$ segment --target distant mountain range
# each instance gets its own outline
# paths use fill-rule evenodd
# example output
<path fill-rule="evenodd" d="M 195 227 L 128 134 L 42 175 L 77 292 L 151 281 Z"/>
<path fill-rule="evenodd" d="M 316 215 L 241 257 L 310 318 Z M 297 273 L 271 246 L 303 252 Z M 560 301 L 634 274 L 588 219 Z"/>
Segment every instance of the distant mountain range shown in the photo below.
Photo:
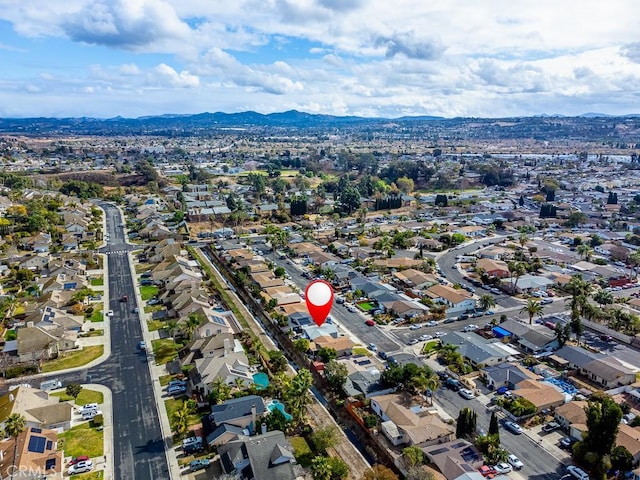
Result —
<path fill-rule="evenodd" d="M 496 121 L 507 120 L 517 127 L 499 126 L 504 130 L 512 128 L 511 138 L 523 136 L 524 130 L 532 130 L 536 135 L 547 131 L 552 124 L 557 129 L 562 122 L 563 137 L 567 130 L 583 132 L 591 130 L 590 126 L 600 125 L 604 122 L 609 123 L 617 117 L 596 113 L 587 113 L 578 117 L 566 117 L 559 115 L 545 115 L 505 119 L 487 118 L 449 118 L 434 116 L 409 116 L 398 118 L 372 118 L 313 114 L 293 110 L 279 113 L 263 114 L 252 111 L 233 113 L 170 114 L 132 118 L 117 117 L 105 119 L 87 117 L 71 118 L 0 118 L 0 133 L 10 133 L 28 135 L 74 134 L 79 135 L 198 135 L 226 129 L 246 129 L 251 130 L 274 129 L 326 130 L 331 128 L 348 129 L 387 129 L 395 127 L 423 130 L 452 130 L 464 131 L 467 125 L 472 124 L 478 134 L 478 124 L 486 126 L 486 135 L 496 135 Z M 616 118 L 627 119 L 637 119 L 640 115 L 636 114 Z"/>

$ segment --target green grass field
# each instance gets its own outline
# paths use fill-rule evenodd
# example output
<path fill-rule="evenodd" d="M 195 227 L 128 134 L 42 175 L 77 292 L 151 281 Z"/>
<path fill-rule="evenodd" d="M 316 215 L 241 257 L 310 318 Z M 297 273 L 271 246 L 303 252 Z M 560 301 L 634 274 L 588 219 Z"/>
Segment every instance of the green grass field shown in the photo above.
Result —
<path fill-rule="evenodd" d="M 94 309 L 92 313 L 88 318 L 89 321 L 94 322 L 100 322 L 104 321 L 104 319 L 103 304 L 99 303 L 98 303 L 93 306 Z"/>
<path fill-rule="evenodd" d="M 92 278 L 90 282 L 91 286 L 103 286 L 104 284 L 104 277 L 102 276 L 97 278 Z"/>
<path fill-rule="evenodd" d="M 45 362 L 42 368 L 42 372 L 49 372 L 82 366 L 92 361 L 101 356 L 104 352 L 104 345 L 99 345 L 97 346 L 89 346 L 82 349 L 66 353 L 63 356 L 53 360 Z"/>
<path fill-rule="evenodd" d="M 156 364 L 161 365 L 165 364 L 177 357 L 177 348 L 173 340 L 174 339 L 161 339 L 152 341 L 152 346 L 153 350 L 156 360 Z"/>
<path fill-rule="evenodd" d="M 362 310 L 366 312 L 371 310 L 375 308 L 375 306 L 373 303 L 369 302 L 362 302 L 357 304 L 357 306 Z"/>
<path fill-rule="evenodd" d="M 58 448 L 65 450 L 65 455 L 75 457 L 82 455 L 86 455 L 90 457 L 98 457 L 104 455 L 104 445 L 103 432 L 90 427 L 90 421 L 76 426 L 58 435 Z"/>
<path fill-rule="evenodd" d="M 61 401 L 74 401 L 76 405 L 84 405 L 90 403 L 95 403 L 102 404 L 104 401 L 104 397 L 102 393 L 94 390 L 88 389 L 83 388 L 78 396 L 75 400 L 64 392 L 59 392 L 53 393 L 50 395 L 59 397 Z"/>
<path fill-rule="evenodd" d="M 143 285 L 145 286 L 140 286 L 140 292 L 142 300 L 144 301 L 148 300 L 152 298 L 157 294 L 159 290 L 157 286 L 149 285 Z"/>

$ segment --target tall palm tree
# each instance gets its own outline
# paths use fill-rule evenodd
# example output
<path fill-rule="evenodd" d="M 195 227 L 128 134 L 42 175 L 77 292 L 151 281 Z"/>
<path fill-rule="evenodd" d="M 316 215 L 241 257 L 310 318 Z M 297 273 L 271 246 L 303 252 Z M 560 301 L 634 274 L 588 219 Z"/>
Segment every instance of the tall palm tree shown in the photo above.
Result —
<path fill-rule="evenodd" d="M 526 245 L 529 241 L 530 240 L 529 236 L 525 233 L 521 233 L 519 236 L 519 237 L 518 241 L 522 249 L 524 249 Z"/>
<path fill-rule="evenodd" d="M 582 315 L 593 287 L 591 283 L 585 281 L 580 275 L 576 274 L 571 277 L 565 288 L 571 293 L 570 306 L 571 312 L 575 311 L 580 315 Z"/>
<path fill-rule="evenodd" d="M 627 261 L 632 265 L 633 269 L 632 274 L 632 278 L 637 278 L 638 275 L 637 268 L 640 264 L 640 251 L 637 251 L 630 254 Z"/>
<path fill-rule="evenodd" d="M 544 307 L 539 301 L 532 299 L 528 299 L 527 304 L 520 310 L 520 314 L 526 312 L 529 317 L 529 323 L 532 324 L 534 316 L 542 316 L 543 311 Z"/>
<path fill-rule="evenodd" d="M 481 309 L 486 310 L 495 307 L 496 303 L 495 299 L 492 295 L 488 294 L 484 294 L 480 297 L 479 301 L 479 305 Z"/>
<path fill-rule="evenodd" d="M 576 248 L 577 252 L 581 257 L 587 261 L 589 261 L 590 260 L 593 253 L 593 251 L 592 247 L 587 244 L 581 244 Z"/>
<path fill-rule="evenodd" d="M 294 423 L 300 426 L 303 422 L 306 414 L 306 407 L 311 403 L 311 399 L 309 395 L 309 389 L 313 384 L 313 378 L 309 370 L 305 369 L 300 369 L 296 375 L 292 379 L 287 392 L 285 392 L 285 401 L 290 414 L 292 415 Z"/>
<path fill-rule="evenodd" d="M 194 334 L 198 328 L 204 321 L 202 315 L 195 313 L 190 313 L 185 323 L 184 329 L 188 336 L 192 339 Z"/>
<path fill-rule="evenodd" d="M 14 445 L 13 466 L 11 475 L 11 479 L 13 479 L 13 473 L 15 470 L 17 456 L 18 438 L 25 429 L 26 425 L 25 417 L 17 413 L 13 413 L 7 418 L 5 425 L 5 431 L 10 437 L 14 439 Z"/>
<path fill-rule="evenodd" d="M 189 417 L 190 413 L 187 401 L 183 401 L 182 405 L 179 409 L 174 412 L 172 417 L 174 429 L 178 435 L 183 435 L 187 432 L 189 424 Z"/>

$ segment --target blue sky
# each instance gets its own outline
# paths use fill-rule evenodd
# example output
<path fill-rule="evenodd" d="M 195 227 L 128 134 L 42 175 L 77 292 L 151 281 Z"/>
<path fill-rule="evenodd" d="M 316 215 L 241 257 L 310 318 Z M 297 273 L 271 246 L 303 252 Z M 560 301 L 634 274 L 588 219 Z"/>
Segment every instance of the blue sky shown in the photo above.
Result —
<path fill-rule="evenodd" d="M 590 112 L 613 114 L 640 113 L 640 30 L 636 23 L 640 9 L 637 0 L 537 0 L 429 0 L 53 0 L 0 0 L 0 117 L 55 116 L 132 117 L 167 113 L 232 112 L 251 110 L 267 113 L 292 109 L 325 114 L 397 117 L 407 115 L 473 116 L 490 117 L 549 114 L 575 115 Z"/>

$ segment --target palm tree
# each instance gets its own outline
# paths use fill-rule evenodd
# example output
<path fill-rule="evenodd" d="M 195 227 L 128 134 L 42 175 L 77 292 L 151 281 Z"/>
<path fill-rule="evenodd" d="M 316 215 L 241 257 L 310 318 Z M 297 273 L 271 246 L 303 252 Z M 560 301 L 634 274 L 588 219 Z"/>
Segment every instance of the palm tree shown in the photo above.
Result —
<path fill-rule="evenodd" d="M 633 269 L 632 274 L 632 278 L 637 278 L 638 275 L 637 268 L 640 264 L 640 251 L 635 251 L 629 255 L 627 261 L 632 265 Z"/>
<path fill-rule="evenodd" d="M 511 279 L 511 289 L 515 294 L 517 287 L 517 283 L 519 279 L 527 270 L 525 264 L 521 262 L 508 262 L 508 268 L 510 273 Z"/>
<path fill-rule="evenodd" d="M 521 233 L 519 236 L 518 242 L 523 250 L 524 248 L 529 241 L 530 239 L 526 233 Z"/>
<path fill-rule="evenodd" d="M 189 424 L 189 417 L 190 413 L 187 401 L 183 401 L 182 405 L 179 409 L 174 412 L 172 417 L 174 429 L 178 435 L 182 436 L 187 432 Z"/>
<path fill-rule="evenodd" d="M 572 296 L 570 300 L 570 309 L 577 312 L 581 316 L 588 301 L 588 298 L 593 288 L 591 283 L 584 281 L 580 275 L 576 274 L 571 277 L 565 288 L 570 292 Z"/>
<path fill-rule="evenodd" d="M 479 305 L 482 310 L 487 310 L 491 308 L 495 307 L 496 303 L 495 299 L 492 295 L 488 294 L 484 294 L 480 297 L 479 301 Z"/>
<path fill-rule="evenodd" d="M 536 315 L 541 317 L 544 309 L 543 305 L 540 304 L 540 302 L 533 299 L 528 299 L 527 304 L 520 310 L 520 314 L 526 312 L 529 317 L 529 323 L 532 324 L 533 318 Z"/>
<path fill-rule="evenodd" d="M 16 469 L 15 467 L 17 455 L 18 440 L 17 440 L 20 435 L 26 428 L 26 424 L 25 417 L 17 413 L 13 413 L 7 418 L 5 425 L 5 431 L 10 437 L 14 439 L 14 445 L 13 466 L 11 476 L 13 480 L 13 473 Z"/>
<path fill-rule="evenodd" d="M 202 324 L 204 320 L 201 314 L 195 313 L 190 313 L 185 323 L 184 330 L 191 339 L 198 328 Z"/>
<path fill-rule="evenodd" d="M 309 370 L 305 369 L 300 369 L 296 375 L 292 379 L 288 389 L 285 393 L 285 401 L 290 414 L 292 415 L 294 423 L 300 426 L 303 422 L 306 414 L 306 407 L 311 403 L 311 399 L 309 395 L 309 389 L 313 384 L 313 378 Z"/>
<path fill-rule="evenodd" d="M 582 258 L 588 261 L 591 259 L 591 255 L 593 254 L 593 249 L 587 244 L 579 244 L 576 250 L 581 257 Z"/>

